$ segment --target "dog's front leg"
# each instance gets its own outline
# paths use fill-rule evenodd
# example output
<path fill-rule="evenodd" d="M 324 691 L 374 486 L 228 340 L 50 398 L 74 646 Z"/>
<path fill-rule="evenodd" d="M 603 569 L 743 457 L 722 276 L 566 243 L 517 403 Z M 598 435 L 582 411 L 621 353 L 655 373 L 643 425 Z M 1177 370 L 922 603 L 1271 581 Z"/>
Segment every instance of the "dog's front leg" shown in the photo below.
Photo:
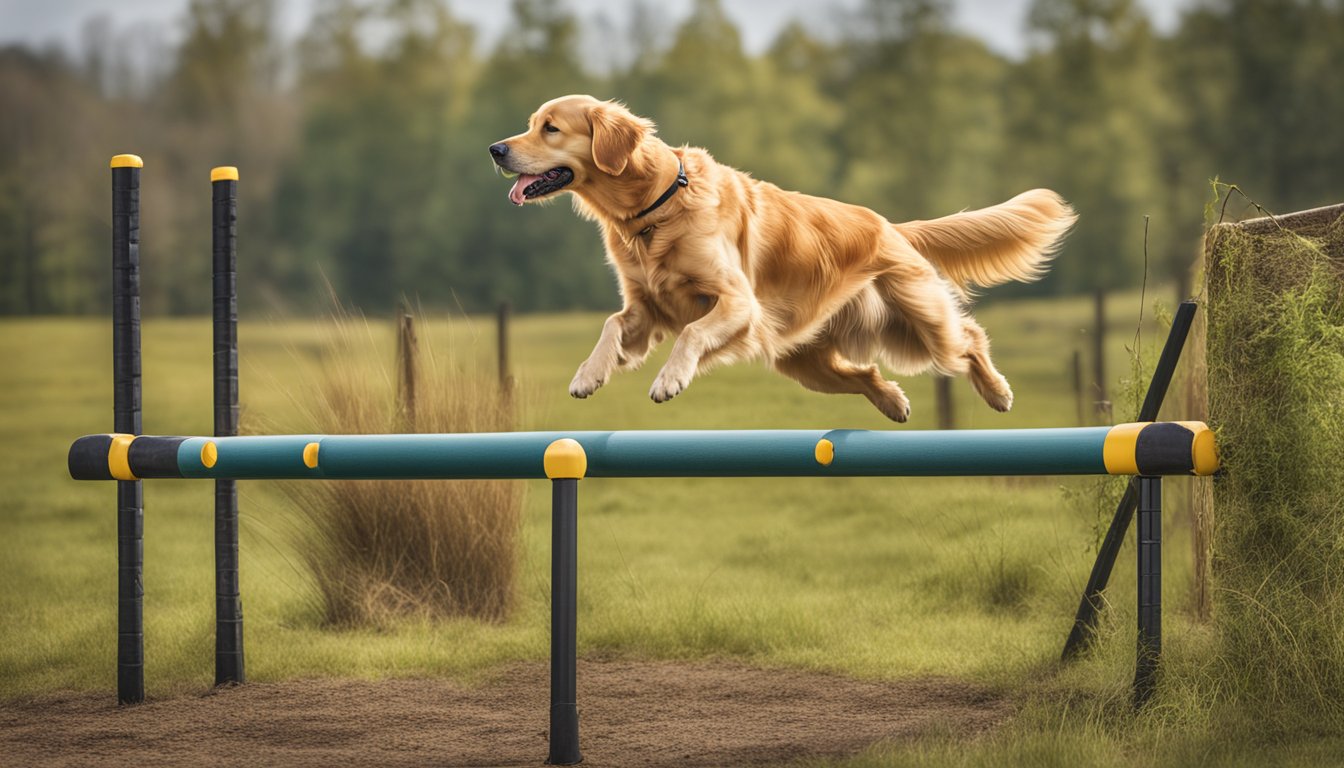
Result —
<path fill-rule="evenodd" d="M 650 391 L 651 399 L 659 403 L 665 402 L 684 391 L 694 376 L 703 357 L 748 332 L 757 312 L 755 299 L 745 278 L 739 273 L 723 283 L 720 290 L 705 292 L 716 300 L 712 309 L 701 318 L 686 325 L 681 332 L 665 364 L 654 381 Z M 701 286 L 706 285 L 705 281 L 697 281 Z"/>
<path fill-rule="evenodd" d="M 648 340 L 651 332 L 648 323 L 648 314 L 635 303 L 608 317 L 604 324 L 602 332 L 591 354 L 579 368 L 571 382 L 569 391 L 572 397 L 586 398 L 603 385 L 617 368 L 629 364 L 628 355 L 631 340 L 643 340 L 644 346 L 642 353 L 645 357 L 648 353 Z"/>

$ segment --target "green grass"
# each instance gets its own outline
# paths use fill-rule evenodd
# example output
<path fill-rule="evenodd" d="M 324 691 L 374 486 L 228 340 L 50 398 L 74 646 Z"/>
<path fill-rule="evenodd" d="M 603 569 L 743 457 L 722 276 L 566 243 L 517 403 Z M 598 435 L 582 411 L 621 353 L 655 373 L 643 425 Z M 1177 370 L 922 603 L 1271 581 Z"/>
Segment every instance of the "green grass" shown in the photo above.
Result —
<path fill-rule="evenodd" d="M 1091 479 L 585 480 L 580 489 L 580 654 L 648 658 L 732 657 L 755 664 L 832 670 L 865 678 L 954 675 L 1016 692 L 1029 702 L 1008 743 L 930 744 L 917 749 L 963 754 L 972 765 L 1022 750 L 1093 749 L 1090 727 L 1126 710 L 1133 655 L 1133 553 L 1120 557 L 1099 649 L 1093 658 L 1064 670 L 1056 662 L 1106 518 L 1121 488 Z M 0 382 L 11 396 L 0 406 L 1 554 L 0 697 L 67 689 L 115 690 L 115 506 L 111 485 L 69 481 L 63 460 L 71 438 L 111 427 L 110 330 L 103 319 L 0 320 Z M 248 676 L 254 681 L 314 676 L 477 675 L 498 663 L 547 657 L 549 496 L 543 483 L 527 485 L 517 611 L 506 624 L 409 622 L 381 632 L 322 629 L 316 596 L 293 548 L 299 517 L 271 484 L 244 481 L 241 486 L 242 584 Z M 524 429 L 768 428 L 893 428 L 861 398 L 815 395 L 755 364 L 713 371 L 670 404 L 654 405 L 645 395 L 662 355 L 583 402 L 567 397 L 567 382 L 601 329 L 596 314 L 517 318 L 512 361 L 523 391 Z M 146 684 L 150 696 L 207 688 L 213 680 L 212 495 L 208 483 L 146 483 L 145 548 Z M 1018 394 L 1012 414 L 994 414 L 962 380 L 954 384 L 958 426 L 970 428 L 1060 426 L 1075 422 L 1069 358 L 1085 341 L 1091 307 L 1086 300 L 996 302 L 976 312 L 994 339 L 995 358 Z M 323 322 L 246 319 L 240 331 L 243 425 L 273 431 L 297 428 L 294 404 L 309 392 L 328 336 Z M 206 319 L 150 319 L 143 328 L 145 432 L 192 435 L 210 431 L 210 329 Z M 1169 493 L 1164 566 L 1167 670 L 1200 667 L 1209 633 L 1188 619 L 1191 571 L 1188 525 L 1174 493 Z M 494 362 L 493 326 L 486 320 L 457 318 L 421 331 L 435 352 L 486 371 Z M 1109 371 L 1128 373 L 1138 296 L 1112 297 Z M 1153 722 L 1187 724 L 1192 708 L 1187 688 L 1169 684 L 1155 702 Z M 903 380 L 915 409 L 909 429 L 931 428 L 935 411 L 930 378 Z M 853 765 L 901 765 L 916 752 L 878 750 Z M 368 328 L 387 358 L 373 363 L 389 367 L 395 347 L 389 323 Z M 1164 335 L 1148 310 L 1143 356 L 1154 357 Z M 1121 402 L 1115 410 L 1122 421 L 1135 405 Z M 1106 731 L 1113 742 L 1136 743 L 1127 735 Z"/>

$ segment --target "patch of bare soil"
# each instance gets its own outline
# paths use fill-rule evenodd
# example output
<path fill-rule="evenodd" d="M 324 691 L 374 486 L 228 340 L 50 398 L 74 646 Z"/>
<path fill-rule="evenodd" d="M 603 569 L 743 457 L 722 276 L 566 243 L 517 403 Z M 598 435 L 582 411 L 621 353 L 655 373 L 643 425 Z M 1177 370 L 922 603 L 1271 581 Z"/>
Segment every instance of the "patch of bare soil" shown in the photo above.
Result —
<path fill-rule="evenodd" d="M 546 760 L 549 674 L 545 664 L 512 665 L 476 687 L 438 680 L 315 680 L 257 683 L 126 707 L 115 706 L 111 692 L 55 695 L 0 705 L 0 762 L 10 765 L 227 766 L 537 766 Z M 994 727 L 1010 714 L 1011 702 L 974 685 L 942 678 L 875 683 L 809 672 L 758 669 L 723 663 L 589 662 L 578 665 L 581 744 L 586 766 L 678 766 L 773 765 L 800 758 L 851 755 L 878 741 L 906 739 L 930 732 L 973 735 Z"/>

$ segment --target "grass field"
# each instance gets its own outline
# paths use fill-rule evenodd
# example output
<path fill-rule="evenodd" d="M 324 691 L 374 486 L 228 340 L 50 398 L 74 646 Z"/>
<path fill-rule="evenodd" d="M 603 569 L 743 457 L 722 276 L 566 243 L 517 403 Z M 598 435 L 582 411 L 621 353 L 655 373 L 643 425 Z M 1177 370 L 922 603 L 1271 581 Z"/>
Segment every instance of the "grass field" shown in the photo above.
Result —
<path fill-rule="evenodd" d="M 586 656 L 681 659 L 727 657 L 757 665 L 823 669 L 879 680 L 933 674 L 965 678 L 1021 694 L 1027 704 L 1013 726 L 975 746 L 937 743 L 879 749 L 845 765 L 1030 763 L 1253 761 L 1271 749 L 1275 760 L 1318 764 L 1323 744 L 1259 746 L 1201 735 L 1180 685 L 1168 686 L 1143 722 L 1126 717 L 1134 638 L 1132 551 L 1120 557 L 1100 648 L 1088 661 L 1063 670 L 1056 661 L 1109 511 L 1122 487 L 1114 481 L 1046 479 L 597 480 L 581 484 L 579 653 Z M 110 330 L 103 319 L 0 320 L 1 433 L 0 562 L 0 698 L 64 689 L 115 690 L 115 506 L 110 485 L 69 481 L 64 462 L 70 439 L 111 425 Z M 547 657 L 549 496 L 543 483 L 528 485 L 518 609 L 507 623 L 408 623 L 383 631 L 334 631 L 321 627 L 314 591 L 294 552 L 300 518 L 272 485 L 242 482 L 242 575 L 248 676 L 255 681 L 321 676 L 475 676 L 502 662 Z M 569 399 L 565 386 L 601 327 L 599 315 L 519 317 L 514 324 L 513 367 L 521 385 L 525 429 L 769 428 L 890 428 L 862 398 L 814 395 L 754 364 L 708 374 L 670 404 L 653 405 L 645 394 L 662 356 L 582 402 Z M 145 546 L 146 685 L 150 696 L 207 688 L 213 680 L 212 491 L 207 483 L 146 483 Z M 1012 414 L 995 414 L 961 380 L 954 384 L 958 427 L 1056 427 L 1076 422 L 1068 363 L 1074 349 L 1086 346 L 1091 305 L 1083 300 L 996 302 L 977 312 L 994 340 L 995 358 L 1018 394 Z M 245 318 L 240 330 L 244 429 L 298 430 L 294 405 L 312 385 L 329 335 L 323 322 Z M 211 429 L 210 332 L 208 319 L 153 319 L 143 327 L 145 432 L 206 435 Z M 1164 568 L 1167 669 L 1198 668 L 1208 632 L 1189 618 L 1190 530 L 1170 480 Z M 465 368 L 493 376 L 494 328 L 486 319 L 435 320 L 421 336 Z M 1112 298 L 1109 371 L 1128 375 L 1139 304 L 1138 294 Z M 930 378 L 903 381 L 915 409 L 909 429 L 932 427 L 934 405 Z M 369 339 L 389 370 L 394 348 L 390 323 L 370 322 Z M 1142 357 L 1153 358 L 1164 335 L 1148 309 Z M 1119 421 L 1136 406 L 1116 397 Z"/>

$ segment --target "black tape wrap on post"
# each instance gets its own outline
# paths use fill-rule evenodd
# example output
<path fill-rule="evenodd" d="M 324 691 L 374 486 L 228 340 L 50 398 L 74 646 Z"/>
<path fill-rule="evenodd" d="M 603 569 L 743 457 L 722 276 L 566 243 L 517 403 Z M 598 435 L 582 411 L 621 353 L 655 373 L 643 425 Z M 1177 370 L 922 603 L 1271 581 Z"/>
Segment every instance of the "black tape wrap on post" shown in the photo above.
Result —
<path fill-rule="evenodd" d="M 112 251 L 114 432 L 138 435 L 142 432 L 139 279 L 139 189 L 142 163 L 137 156 L 119 155 L 112 160 Z M 118 587 L 118 631 L 117 680 L 118 702 L 137 703 L 144 700 L 143 665 L 143 504 L 142 487 L 138 481 L 122 481 L 117 484 Z"/>
<path fill-rule="evenodd" d="M 237 436 L 239 426 L 236 268 L 236 212 L 238 176 L 236 167 L 221 167 L 212 170 L 213 330 L 214 390 L 214 432 L 216 436 Z M 240 592 L 237 489 L 235 480 L 217 480 L 215 488 L 216 634 L 216 685 L 245 682 L 242 613 Z"/>

